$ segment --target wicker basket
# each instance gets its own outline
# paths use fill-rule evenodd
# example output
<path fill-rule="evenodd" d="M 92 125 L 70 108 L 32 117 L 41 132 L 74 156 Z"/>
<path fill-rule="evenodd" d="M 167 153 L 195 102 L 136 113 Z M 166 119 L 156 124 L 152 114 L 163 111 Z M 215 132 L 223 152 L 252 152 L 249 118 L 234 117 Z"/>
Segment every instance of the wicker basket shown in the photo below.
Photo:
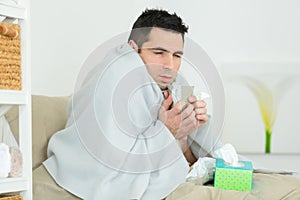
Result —
<path fill-rule="evenodd" d="M 22 200 L 23 199 L 21 195 L 14 195 L 12 196 L 1 197 L 0 195 L 0 200 Z"/>
<path fill-rule="evenodd" d="M 21 61 L 20 38 L 20 26 L 16 24 L 12 24 L 4 22 L 0 22 L 0 89 L 18 90 L 22 90 L 22 80 Z"/>

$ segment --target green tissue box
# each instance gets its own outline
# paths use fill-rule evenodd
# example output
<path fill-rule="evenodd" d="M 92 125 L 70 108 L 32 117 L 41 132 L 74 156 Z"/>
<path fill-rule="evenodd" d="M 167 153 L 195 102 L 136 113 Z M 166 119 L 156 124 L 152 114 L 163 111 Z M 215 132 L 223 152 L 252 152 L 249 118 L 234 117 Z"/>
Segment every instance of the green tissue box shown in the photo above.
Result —
<path fill-rule="evenodd" d="M 216 158 L 216 165 L 214 181 L 214 187 L 227 190 L 247 191 L 251 191 L 252 187 L 252 182 L 253 170 L 252 163 L 247 161 L 239 161 L 240 164 L 241 162 L 241 166 L 231 166 L 226 164 L 223 159 Z"/>

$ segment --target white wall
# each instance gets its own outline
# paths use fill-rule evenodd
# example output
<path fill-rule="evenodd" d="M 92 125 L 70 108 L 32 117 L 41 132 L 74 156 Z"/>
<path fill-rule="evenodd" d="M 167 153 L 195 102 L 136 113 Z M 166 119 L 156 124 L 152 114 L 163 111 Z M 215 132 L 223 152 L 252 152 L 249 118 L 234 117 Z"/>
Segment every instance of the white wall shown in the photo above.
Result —
<path fill-rule="evenodd" d="M 147 7 L 156 7 L 176 11 L 190 27 L 188 36 L 200 44 L 208 53 L 221 71 L 221 66 L 225 63 L 246 62 L 293 63 L 300 63 L 300 0 L 214 0 L 192 0 L 188 1 L 176 0 L 130 0 L 122 1 L 112 0 L 108 1 L 98 0 L 73 1 L 69 0 L 60 1 L 56 0 L 48 1 L 32 0 L 31 6 L 32 28 L 31 32 L 32 46 L 32 90 L 33 94 L 57 95 L 67 95 L 72 93 L 74 84 L 81 65 L 92 50 L 106 40 L 118 34 L 129 30 L 137 16 Z M 225 138 L 230 142 L 233 137 L 229 135 L 232 130 L 240 130 L 244 128 L 231 119 L 226 120 L 230 123 L 225 124 Z M 257 117 L 257 111 L 249 117 Z M 252 133 L 248 131 L 242 134 L 248 135 Z M 237 142 L 244 140 L 242 136 Z"/>
<path fill-rule="evenodd" d="M 300 61 L 300 11 L 300 0 L 230 0 L 224 1 L 192 0 L 188 1 L 172 0 L 132 0 L 122 1 L 112 0 L 108 1 L 98 0 L 73 1 L 69 0 L 60 1 L 56 0 L 46 1 L 32 0 L 31 16 L 32 60 L 32 92 L 37 94 L 58 95 L 70 94 L 82 63 L 93 49 L 110 37 L 129 30 L 133 22 L 145 7 L 161 7 L 178 13 L 190 27 L 189 36 L 201 45 L 209 54 L 219 67 L 224 61 L 235 61 L 239 60 L 246 61 L 258 60 L 269 61 Z"/>
<path fill-rule="evenodd" d="M 135 12 L 132 12 L 131 5 L 124 1 L 118 1 L 114 0 L 106 1 L 91 0 L 79 1 L 66 0 L 62 1 L 57 0 L 47 1 L 32 0 L 31 15 L 32 61 L 32 93 L 36 94 L 57 95 L 65 95 L 71 93 L 78 73 L 82 64 L 91 51 L 104 41 L 115 35 L 123 32 L 129 30 L 134 19 Z"/>

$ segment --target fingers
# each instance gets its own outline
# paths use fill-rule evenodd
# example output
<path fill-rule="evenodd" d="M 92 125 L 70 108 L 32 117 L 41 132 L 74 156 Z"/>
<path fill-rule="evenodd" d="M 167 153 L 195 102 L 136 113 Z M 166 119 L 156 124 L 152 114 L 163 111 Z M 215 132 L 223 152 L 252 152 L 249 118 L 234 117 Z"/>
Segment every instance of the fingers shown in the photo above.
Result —
<path fill-rule="evenodd" d="M 195 118 L 197 119 L 198 123 L 198 127 L 208 121 L 207 111 L 208 110 L 204 107 L 200 108 L 196 108 L 195 111 L 196 115 L 195 113 Z"/>
<path fill-rule="evenodd" d="M 187 105 L 181 113 L 182 120 L 183 120 L 189 117 L 192 113 L 193 111 L 194 113 L 194 106 L 192 104 L 188 104 L 190 105 Z M 195 117 L 195 114 L 194 115 Z"/>
<path fill-rule="evenodd" d="M 172 105 L 173 101 L 173 99 L 171 95 L 168 95 L 166 99 L 163 101 L 162 106 L 165 110 L 168 110 L 171 105 Z"/>
<path fill-rule="evenodd" d="M 197 108 L 205 108 L 206 106 L 206 102 L 202 100 L 201 101 L 197 101 L 193 103 L 194 107 Z"/>
<path fill-rule="evenodd" d="M 208 119 L 207 115 L 206 115 L 207 113 L 206 102 L 202 100 L 200 101 L 195 101 L 193 104 L 195 112 L 195 117 L 199 122 L 201 124 L 205 123 Z"/>
<path fill-rule="evenodd" d="M 204 122 L 208 121 L 208 118 L 206 114 L 202 114 L 200 115 L 196 115 L 196 119 L 199 121 L 204 121 Z"/>
<path fill-rule="evenodd" d="M 195 117 L 195 111 L 192 111 L 188 117 L 182 120 L 182 126 L 190 127 L 191 126 L 196 126 L 197 122 L 196 118 Z"/>
<path fill-rule="evenodd" d="M 197 108 L 195 109 L 196 115 L 206 114 L 207 113 L 207 109 L 205 108 Z"/>
<path fill-rule="evenodd" d="M 183 137 L 186 137 L 192 133 L 197 127 L 198 129 L 198 124 L 199 124 L 195 117 L 195 111 L 192 111 L 192 112 L 188 117 L 183 120 L 182 121 L 179 131 L 175 136 L 176 139 L 179 139 Z"/>
<path fill-rule="evenodd" d="M 189 135 L 200 126 L 205 123 L 208 119 L 206 105 L 204 101 L 197 100 L 195 96 L 188 97 L 188 103 L 182 100 L 178 102 L 170 109 L 169 109 L 172 104 L 173 100 L 171 95 L 166 95 L 163 97 L 167 98 L 163 101 L 159 114 L 159 118 L 166 126 L 174 136 L 178 139 L 183 137 L 187 137 Z"/>
<path fill-rule="evenodd" d="M 203 115 L 203 118 L 201 120 L 197 120 L 197 124 L 198 122 L 197 127 L 199 127 L 204 124 L 208 121 L 208 119 L 207 115 Z"/>
<path fill-rule="evenodd" d="M 176 115 L 181 113 L 186 107 L 187 106 L 188 106 L 183 100 L 179 100 L 181 101 L 178 101 L 170 111 L 172 112 L 172 114 Z"/>
<path fill-rule="evenodd" d="M 194 95 L 190 96 L 189 96 L 187 100 L 188 100 L 188 102 L 192 104 L 196 102 L 197 100 L 196 96 L 192 96 Z"/>
<path fill-rule="evenodd" d="M 206 106 L 206 102 L 203 100 L 197 100 L 197 97 L 195 96 L 189 96 L 187 100 L 188 100 L 189 103 L 194 104 L 195 104 L 196 107 L 205 107 Z"/>
<path fill-rule="evenodd" d="M 163 93 L 164 99 L 167 99 L 169 96 L 169 92 L 165 91 Z"/>
<path fill-rule="evenodd" d="M 175 104 L 175 106 L 170 110 L 170 114 L 175 116 L 180 114 L 182 119 L 183 120 L 187 118 L 193 112 L 191 111 L 195 111 L 195 115 L 194 115 L 197 120 L 204 120 L 208 117 L 206 115 L 207 111 L 206 104 L 204 101 L 197 101 L 193 104 L 187 104 L 183 101 L 179 101 L 179 102 Z M 194 96 L 191 96 L 191 98 L 194 98 Z"/>

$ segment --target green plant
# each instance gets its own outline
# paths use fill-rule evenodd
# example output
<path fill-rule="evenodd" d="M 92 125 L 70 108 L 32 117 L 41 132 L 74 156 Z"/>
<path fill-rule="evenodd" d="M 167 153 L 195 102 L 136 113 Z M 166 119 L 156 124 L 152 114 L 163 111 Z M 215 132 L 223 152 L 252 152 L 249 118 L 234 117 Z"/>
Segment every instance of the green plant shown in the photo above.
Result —
<path fill-rule="evenodd" d="M 276 121 L 277 116 L 279 107 L 281 100 L 284 95 L 290 88 L 292 83 L 299 80 L 299 77 L 287 77 L 279 82 L 277 84 L 273 89 L 273 90 L 268 87 L 265 83 L 255 78 L 248 76 L 239 76 L 232 79 L 233 80 L 243 84 L 247 86 L 256 98 L 259 108 L 264 125 L 265 129 L 265 153 L 271 153 L 271 143 L 273 128 Z"/>

